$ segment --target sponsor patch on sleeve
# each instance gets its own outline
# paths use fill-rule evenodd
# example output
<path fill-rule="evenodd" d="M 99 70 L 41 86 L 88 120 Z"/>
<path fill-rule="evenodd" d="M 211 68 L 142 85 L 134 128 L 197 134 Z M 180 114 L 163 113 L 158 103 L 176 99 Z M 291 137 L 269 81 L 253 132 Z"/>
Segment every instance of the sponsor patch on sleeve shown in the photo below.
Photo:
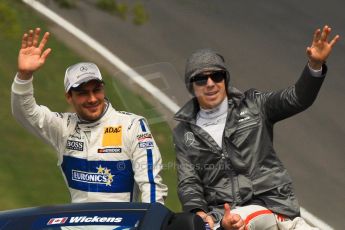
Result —
<path fill-rule="evenodd" d="M 137 140 L 140 141 L 142 141 L 146 139 L 152 139 L 152 134 L 150 133 L 141 133 L 143 134 L 138 134 L 137 136 Z"/>
<path fill-rule="evenodd" d="M 154 145 L 153 141 L 142 141 L 144 142 L 139 142 L 138 144 L 140 149 L 141 148 L 150 148 L 154 147 Z"/>

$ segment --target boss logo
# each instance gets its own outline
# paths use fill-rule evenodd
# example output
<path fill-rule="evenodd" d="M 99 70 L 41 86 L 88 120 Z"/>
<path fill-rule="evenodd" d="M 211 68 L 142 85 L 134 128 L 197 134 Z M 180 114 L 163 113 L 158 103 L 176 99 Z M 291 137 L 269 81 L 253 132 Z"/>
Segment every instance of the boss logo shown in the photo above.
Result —
<path fill-rule="evenodd" d="M 67 140 L 66 148 L 72 150 L 83 151 L 83 149 L 84 143 L 79 141 L 77 141 Z"/>

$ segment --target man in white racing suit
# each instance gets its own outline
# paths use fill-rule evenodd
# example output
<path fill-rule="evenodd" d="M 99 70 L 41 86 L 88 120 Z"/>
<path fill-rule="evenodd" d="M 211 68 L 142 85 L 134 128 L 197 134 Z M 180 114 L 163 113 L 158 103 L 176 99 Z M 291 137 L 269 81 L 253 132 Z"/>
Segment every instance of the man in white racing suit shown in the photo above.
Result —
<path fill-rule="evenodd" d="M 163 184 L 160 176 L 162 160 L 159 150 L 144 118 L 130 113 L 117 111 L 112 106 L 105 96 L 104 85 L 101 74 L 97 66 L 92 63 L 78 63 L 67 68 L 65 75 L 65 89 L 67 102 L 75 109 L 76 113 L 58 113 L 50 111 L 47 107 L 37 105 L 33 93 L 32 77 L 34 72 L 44 65 L 45 61 L 52 49 L 44 49 L 50 35 L 47 31 L 39 43 L 40 29 L 36 28 L 24 34 L 18 58 L 18 72 L 12 85 L 12 111 L 15 118 L 27 129 L 52 146 L 57 151 L 58 163 L 70 192 L 72 202 L 127 202 L 138 201 L 141 192 L 141 202 L 159 202 L 164 204 L 164 200 L 167 195 L 167 186 Z"/>

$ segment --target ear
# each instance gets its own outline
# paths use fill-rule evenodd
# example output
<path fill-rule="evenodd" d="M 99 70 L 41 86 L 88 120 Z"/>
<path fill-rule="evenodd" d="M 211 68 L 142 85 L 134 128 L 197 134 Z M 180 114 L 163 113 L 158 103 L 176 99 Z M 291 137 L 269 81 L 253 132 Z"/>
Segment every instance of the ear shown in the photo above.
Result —
<path fill-rule="evenodd" d="M 72 104 L 72 92 L 67 93 L 69 92 L 65 93 L 65 97 L 67 102 L 70 104 Z"/>

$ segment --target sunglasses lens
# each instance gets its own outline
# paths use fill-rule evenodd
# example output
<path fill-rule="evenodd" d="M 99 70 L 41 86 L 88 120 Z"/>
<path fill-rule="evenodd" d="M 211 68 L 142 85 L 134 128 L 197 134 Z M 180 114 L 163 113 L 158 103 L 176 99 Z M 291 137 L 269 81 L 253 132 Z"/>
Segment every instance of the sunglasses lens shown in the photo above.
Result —
<path fill-rule="evenodd" d="M 196 85 L 201 86 L 205 85 L 207 84 L 208 76 L 200 75 L 198 75 L 194 77 L 192 81 L 195 82 Z"/>
<path fill-rule="evenodd" d="M 209 77 L 211 78 L 213 82 L 218 83 L 224 80 L 226 75 L 227 74 L 223 71 L 219 71 L 208 74 L 204 75 L 205 74 L 200 74 L 193 77 L 192 82 L 193 82 L 198 86 L 202 86 L 206 85 Z"/>
<path fill-rule="evenodd" d="M 224 78 L 225 80 L 225 77 L 226 73 L 222 71 L 217 71 L 219 72 L 215 72 L 211 75 L 211 79 L 216 83 L 217 83 L 221 82 Z"/>

